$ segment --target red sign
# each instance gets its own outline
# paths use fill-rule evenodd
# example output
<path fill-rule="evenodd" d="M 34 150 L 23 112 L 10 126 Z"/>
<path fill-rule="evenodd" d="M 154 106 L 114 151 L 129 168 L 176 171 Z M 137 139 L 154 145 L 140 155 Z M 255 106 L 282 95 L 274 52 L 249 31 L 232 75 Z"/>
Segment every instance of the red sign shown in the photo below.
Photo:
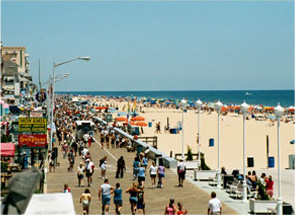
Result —
<path fill-rule="evenodd" d="M 46 147 L 47 143 L 47 135 L 45 134 L 34 134 L 30 135 L 18 135 L 18 142 L 20 147 L 37 147 L 42 148 Z"/>

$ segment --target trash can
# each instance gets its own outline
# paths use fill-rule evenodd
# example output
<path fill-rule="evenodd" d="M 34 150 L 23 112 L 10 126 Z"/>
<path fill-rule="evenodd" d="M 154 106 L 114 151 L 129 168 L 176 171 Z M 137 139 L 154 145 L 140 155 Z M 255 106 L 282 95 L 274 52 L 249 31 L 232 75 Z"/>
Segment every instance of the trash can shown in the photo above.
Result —
<path fill-rule="evenodd" d="M 152 122 L 149 122 L 148 125 L 148 127 L 152 127 Z"/>
<path fill-rule="evenodd" d="M 268 157 L 268 167 L 270 168 L 274 168 L 275 166 L 275 161 L 274 157 Z"/>
<path fill-rule="evenodd" d="M 172 128 L 171 130 L 170 128 L 170 133 L 173 134 L 177 134 L 177 129 L 176 128 Z"/>
<path fill-rule="evenodd" d="M 214 139 L 212 138 L 210 139 L 209 140 L 209 147 L 213 147 L 214 145 Z"/>

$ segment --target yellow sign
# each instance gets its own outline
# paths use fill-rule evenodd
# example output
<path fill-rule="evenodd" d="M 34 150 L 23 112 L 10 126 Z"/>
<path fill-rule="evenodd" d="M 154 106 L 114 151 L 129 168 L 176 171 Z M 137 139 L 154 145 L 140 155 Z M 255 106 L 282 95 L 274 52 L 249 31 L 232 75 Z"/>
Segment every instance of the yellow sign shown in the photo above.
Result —
<path fill-rule="evenodd" d="M 46 132 L 47 126 L 47 122 L 46 118 L 19 118 L 19 132 L 32 132 L 41 133 Z"/>

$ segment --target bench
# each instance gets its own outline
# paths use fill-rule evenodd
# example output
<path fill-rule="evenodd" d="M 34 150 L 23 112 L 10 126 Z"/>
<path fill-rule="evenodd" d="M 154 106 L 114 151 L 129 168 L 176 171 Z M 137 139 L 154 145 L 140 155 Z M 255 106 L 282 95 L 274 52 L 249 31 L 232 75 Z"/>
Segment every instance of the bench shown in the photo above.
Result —
<path fill-rule="evenodd" d="M 212 181 L 212 177 L 213 179 L 216 175 L 216 170 L 200 170 L 194 169 L 194 180 L 197 181 L 197 180 L 200 181 Z"/>

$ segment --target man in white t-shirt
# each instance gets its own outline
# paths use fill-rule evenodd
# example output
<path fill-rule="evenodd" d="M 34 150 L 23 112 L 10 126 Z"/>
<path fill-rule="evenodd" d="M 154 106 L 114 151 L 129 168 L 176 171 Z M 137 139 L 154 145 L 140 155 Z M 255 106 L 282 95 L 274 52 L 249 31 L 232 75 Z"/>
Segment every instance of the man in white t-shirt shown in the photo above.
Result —
<path fill-rule="evenodd" d="M 88 151 L 87 147 L 86 145 L 82 151 L 83 158 L 85 158 L 85 157 L 89 150 Z"/>
<path fill-rule="evenodd" d="M 222 212 L 222 205 L 219 199 L 216 198 L 216 194 L 217 193 L 213 192 L 211 194 L 211 200 L 209 200 L 208 207 L 208 215 L 210 214 L 215 215 L 220 215 Z"/>
<path fill-rule="evenodd" d="M 107 215 L 109 211 L 110 199 L 111 201 L 111 195 L 114 190 L 114 189 L 109 183 L 108 179 L 105 179 L 104 182 L 100 187 L 98 195 L 99 201 L 102 200 L 102 214 L 105 214 L 105 210 Z"/>

